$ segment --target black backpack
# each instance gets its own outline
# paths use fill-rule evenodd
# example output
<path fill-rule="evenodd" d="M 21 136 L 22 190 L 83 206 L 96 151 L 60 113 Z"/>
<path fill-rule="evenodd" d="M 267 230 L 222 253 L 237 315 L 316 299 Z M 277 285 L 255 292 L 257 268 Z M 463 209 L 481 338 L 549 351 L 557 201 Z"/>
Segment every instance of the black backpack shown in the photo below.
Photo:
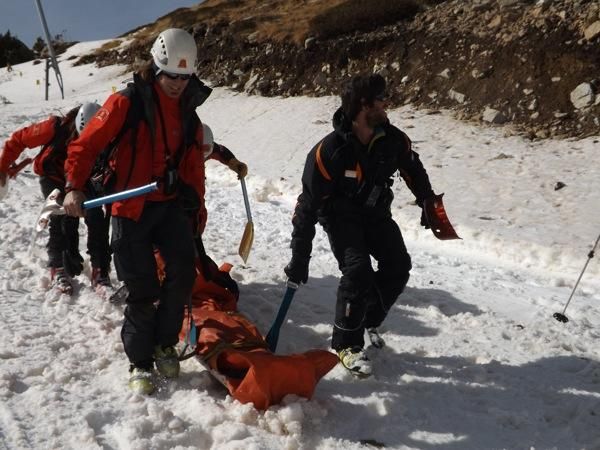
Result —
<path fill-rule="evenodd" d="M 64 178 L 62 167 L 66 158 L 66 153 L 67 143 L 73 132 L 75 119 L 80 106 L 77 106 L 68 111 L 64 117 L 55 116 L 56 120 L 54 126 L 54 136 L 50 141 L 42 146 L 39 152 L 34 159 L 36 159 L 48 151 L 48 154 L 43 157 L 42 168 L 46 176 Z"/>

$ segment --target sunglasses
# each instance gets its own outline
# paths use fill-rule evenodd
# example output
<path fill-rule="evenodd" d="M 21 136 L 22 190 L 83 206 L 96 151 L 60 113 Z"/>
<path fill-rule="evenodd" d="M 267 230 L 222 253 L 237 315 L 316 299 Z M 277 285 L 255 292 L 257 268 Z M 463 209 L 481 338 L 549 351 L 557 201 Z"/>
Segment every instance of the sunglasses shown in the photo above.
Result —
<path fill-rule="evenodd" d="M 383 102 L 387 101 L 389 97 L 387 93 L 380 93 L 374 97 L 375 100 Z"/>
<path fill-rule="evenodd" d="M 190 79 L 192 75 L 190 74 L 175 74 L 164 71 L 161 71 L 159 75 L 161 74 L 164 75 L 171 80 L 182 80 L 186 81 Z"/>

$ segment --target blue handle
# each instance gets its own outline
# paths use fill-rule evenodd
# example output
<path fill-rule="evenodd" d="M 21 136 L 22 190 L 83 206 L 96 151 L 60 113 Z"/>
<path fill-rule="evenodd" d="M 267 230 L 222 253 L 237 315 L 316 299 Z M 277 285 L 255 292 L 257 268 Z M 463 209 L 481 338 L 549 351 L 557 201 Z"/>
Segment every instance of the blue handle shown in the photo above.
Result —
<path fill-rule="evenodd" d="M 191 323 L 186 338 L 186 344 L 191 345 L 196 345 L 197 343 L 198 338 L 197 329 L 195 325 L 195 323 L 192 318 Z"/>
<path fill-rule="evenodd" d="M 106 204 L 112 203 L 116 201 L 123 200 L 141 195 L 158 190 L 158 182 L 154 182 L 149 184 L 135 188 L 101 197 L 83 202 L 82 209 L 89 209 L 102 206 Z"/>
<path fill-rule="evenodd" d="M 295 293 L 299 285 L 288 280 L 287 284 L 287 288 L 275 320 L 265 339 L 271 352 L 275 352 L 277 346 L 279 335 L 279 331 L 284 320 Z"/>

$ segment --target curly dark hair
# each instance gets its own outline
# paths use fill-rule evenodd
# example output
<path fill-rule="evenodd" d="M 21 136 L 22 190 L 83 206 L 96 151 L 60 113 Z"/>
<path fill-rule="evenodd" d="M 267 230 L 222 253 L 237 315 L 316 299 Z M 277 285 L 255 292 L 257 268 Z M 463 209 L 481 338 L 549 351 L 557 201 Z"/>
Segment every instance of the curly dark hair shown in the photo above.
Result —
<path fill-rule="evenodd" d="M 137 71 L 143 80 L 151 84 L 156 80 L 156 69 L 154 64 L 152 60 L 148 60 L 139 67 Z"/>
<path fill-rule="evenodd" d="M 343 86 L 341 97 L 342 103 L 341 108 L 348 119 L 353 120 L 358 114 L 364 104 L 368 105 L 372 105 L 376 97 L 385 93 L 386 87 L 386 82 L 383 76 L 379 74 L 371 74 L 369 75 L 359 75 L 354 77 Z"/>

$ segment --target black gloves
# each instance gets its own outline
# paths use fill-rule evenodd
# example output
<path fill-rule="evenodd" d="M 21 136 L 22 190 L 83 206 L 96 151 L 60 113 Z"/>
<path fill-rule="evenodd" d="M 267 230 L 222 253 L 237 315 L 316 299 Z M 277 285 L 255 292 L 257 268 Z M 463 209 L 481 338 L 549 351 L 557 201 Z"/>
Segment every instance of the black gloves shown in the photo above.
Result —
<path fill-rule="evenodd" d="M 62 253 L 63 266 L 66 272 L 70 277 L 74 277 L 81 274 L 83 267 L 83 259 L 78 251 L 74 251 L 64 250 Z"/>
<path fill-rule="evenodd" d="M 236 301 L 239 297 L 239 287 L 228 272 L 221 271 L 215 262 L 206 254 L 201 237 L 198 237 L 194 239 L 200 263 L 200 269 L 206 281 L 210 281 L 230 291 L 236 297 Z"/>
<path fill-rule="evenodd" d="M 201 267 L 202 273 L 207 281 L 211 281 L 228 290 L 237 298 L 239 298 L 239 287 L 228 272 L 221 271 L 215 262 L 206 254 L 202 257 L 200 257 Z"/>
<path fill-rule="evenodd" d="M 310 257 L 300 257 L 293 254 L 292 258 L 288 264 L 284 269 L 284 271 L 287 276 L 289 280 L 297 284 L 306 283 L 308 279 Z"/>

